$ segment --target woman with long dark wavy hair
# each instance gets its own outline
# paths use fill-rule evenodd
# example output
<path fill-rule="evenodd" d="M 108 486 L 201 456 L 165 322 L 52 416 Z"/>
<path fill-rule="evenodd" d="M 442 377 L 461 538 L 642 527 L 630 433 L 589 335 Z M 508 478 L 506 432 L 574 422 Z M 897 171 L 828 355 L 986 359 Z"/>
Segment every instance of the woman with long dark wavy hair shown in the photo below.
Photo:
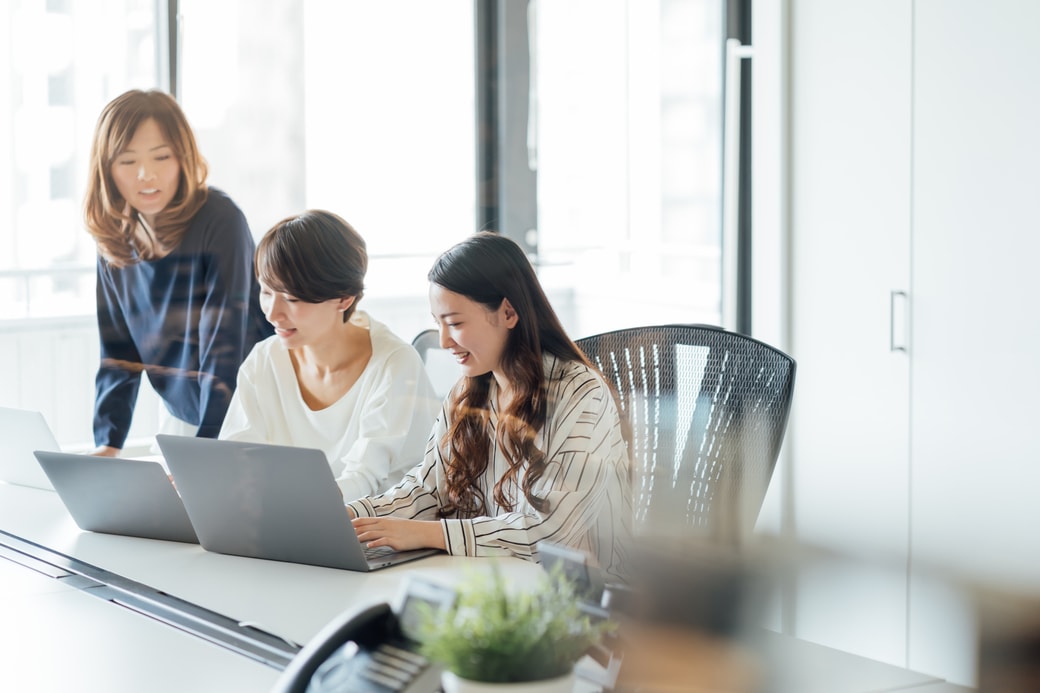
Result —
<path fill-rule="evenodd" d="M 369 545 L 403 549 L 434 547 L 456 555 L 481 556 L 510 555 L 538 561 L 538 542 L 547 541 L 584 551 L 608 574 L 623 578 L 624 548 L 630 529 L 629 456 L 616 403 L 607 384 L 565 332 L 523 251 L 512 240 L 486 231 L 469 237 L 440 256 L 429 273 L 431 310 L 441 333 L 441 346 L 452 352 L 464 373 L 442 406 L 423 460 L 398 485 L 381 495 L 348 503 L 359 538 Z"/>

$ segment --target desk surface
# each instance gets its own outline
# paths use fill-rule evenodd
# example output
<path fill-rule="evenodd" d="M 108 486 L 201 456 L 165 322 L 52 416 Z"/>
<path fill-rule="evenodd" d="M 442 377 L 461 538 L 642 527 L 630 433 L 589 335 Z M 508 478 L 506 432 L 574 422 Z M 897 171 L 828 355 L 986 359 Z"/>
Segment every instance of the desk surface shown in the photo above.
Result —
<path fill-rule="evenodd" d="M 0 689 L 14 691 L 149 691 L 161 693 L 182 693 L 186 691 L 266 691 L 279 676 L 276 670 L 128 610 L 117 608 L 80 590 L 0 558 L 0 614 Z"/>
<path fill-rule="evenodd" d="M 340 612 L 379 602 L 394 600 L 406 576 L 413 573 L 450 585 L 470 570 L 488 569 L 489 561 L 443 555 L 367 573 L 215 554 L 194 545 L 80 531 L 55 492 L 0 483 L 0 528 L 11 535 L 239 621 L 246 622 L 293 643 L 303 645 Z M 4 558 L 0 550 L 0 668 L 0 689 L 39 691 L 77 690 L 134 691 L 268 691 L 280 674 L 277 669 L 90 595 Z M 512 579 L 525 583 L 542 572 L 539 566 L 515 559 L 498 561 Z"/>
<path fill-rule="evenodd" d="M 406 576 L 413 573 L 451 585 L 468 570 L 487 570 L 490 560 L 437 556 L 374 572 L 364 573 L 215 554 L 193 545 L 79 531 L 55 493 L 0 483 L 0 530 L 239 621 L 246 621 L 298 645 L 306 642 L 340 612 L 383 601 L 393 601 Z M 19 690 L 64 690 L 61 683 L 76 682 L 69 689 L 118 691 L 265 691 L 277 680 L 277 669 L 107 602 L 0 558 L 0 579 L 7 593 L 0 600 L 3 611 L 0 689 L 15 681 Z M 898 690 L 940 682 L 936 678 L 776 634 L 767 647 L 767 665 L 782 661 L 783 684 L 769 689 L 781 692 Z M 515 559 L 498 561 L 510 579 L 521 585 L 541 574 L 541 567 Z"/>
<path fill-rule="evenodd" d="M 0 529 L 63 554 L 236 619 L 252 622 L 289 641 L 304 644 L 336 614 L 363 605 L 394 599 L 405 576 L 416 571 L 431 579 L 452 584 L 469 564 L 475 569 L 487 568 L 488 561 L 440 555 L 368 573 L 357 572 L 212 553 L 196 545 L 80 531 L 54 492 L 0 484 Z M 542 572 L 539 566 L 511 558 L 501 562 L 517 580 L 527 580 Z"/>

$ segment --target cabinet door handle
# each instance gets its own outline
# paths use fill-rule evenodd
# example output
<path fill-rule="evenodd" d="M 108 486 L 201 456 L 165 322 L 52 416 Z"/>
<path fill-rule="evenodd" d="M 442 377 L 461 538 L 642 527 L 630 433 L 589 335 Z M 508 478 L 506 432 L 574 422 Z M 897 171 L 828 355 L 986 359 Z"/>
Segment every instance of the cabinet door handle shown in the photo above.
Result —
<path fill-rule="evenodd" d="M 890 295 L 890 351 L 908 353 L 909 309 L 908 292 L 900 290 L 891 290 Z"/>

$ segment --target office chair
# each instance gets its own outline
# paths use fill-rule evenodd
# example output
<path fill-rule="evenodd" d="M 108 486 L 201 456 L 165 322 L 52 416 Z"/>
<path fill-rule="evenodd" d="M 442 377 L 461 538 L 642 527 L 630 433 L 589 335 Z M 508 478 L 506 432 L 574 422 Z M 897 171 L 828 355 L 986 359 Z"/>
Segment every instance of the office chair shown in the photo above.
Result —
<path fill-rule="evenodd" d="M 422 359 L 429 377 L 437 395 L 442 399 L 448 394 L 461 375 L 461 371 L 449 353 L 440 346 L 440 338 L 439 331 L 435 329 L 427 329 L 418 333 L 413 339 L 411 343 Z"/>
<path fill-rule="evenodd" d="M 419 332 L 413 339 L 411 343 L 422 358 L 425 363 L 427 360 L 428 352 L 435 349 L 440 350 L 440 339 L 438 330 L 434 329 L 426 329 Z"/>
<path fill-rule="evenodd" d="M 636 534 L 660 536 L 698 534 L 711 541 L 731 545 L 741 544 L 753 528 L 781 448 L 791 404 L 796 364 L 790 356 L 758 340 L 714 326 L 679 324 L 622 329 L 575 340 L 581 349 L 615 389 L 623 415 L 630 425 L 634 516 L 632 525 Z"/>

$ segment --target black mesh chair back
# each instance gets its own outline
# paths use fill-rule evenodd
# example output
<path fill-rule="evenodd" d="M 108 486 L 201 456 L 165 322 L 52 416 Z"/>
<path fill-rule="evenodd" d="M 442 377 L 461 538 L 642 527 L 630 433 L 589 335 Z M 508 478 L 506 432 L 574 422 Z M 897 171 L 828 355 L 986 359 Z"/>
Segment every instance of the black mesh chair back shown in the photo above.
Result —
<path fill-rule="evenodd" d="M 714 542 L 740 544 L 754 528 L 783 440 L 791 404 L 796 365 L 790 356 L 753 338 L 710 325 L 665 325 L 623 329 L 576 340 L 578 345 L 616 389 L 622 411 L 632 428 L 634 531 L 638 534 L 659 536 L 699 534 Z"/>
<path fill-rule="evenodd" d="M 417 334 L 411 343 L 423 360 L 428 375 L 438 396 L 443 399 L 449 392 L 461 375 L 461 371 L 455 363 L 450 354 L 440 346 L 440 335 L 437 329 L 426 329 Z"/>
<path fill-rule="evenodd" d="M 440 343 L 439 332 L 434 329 L 425 329 L 417 334 L 413 339 L 411 343 L 425 363 L 428 359 L 428 353 L 432 350 L 441 350 Z"/>

